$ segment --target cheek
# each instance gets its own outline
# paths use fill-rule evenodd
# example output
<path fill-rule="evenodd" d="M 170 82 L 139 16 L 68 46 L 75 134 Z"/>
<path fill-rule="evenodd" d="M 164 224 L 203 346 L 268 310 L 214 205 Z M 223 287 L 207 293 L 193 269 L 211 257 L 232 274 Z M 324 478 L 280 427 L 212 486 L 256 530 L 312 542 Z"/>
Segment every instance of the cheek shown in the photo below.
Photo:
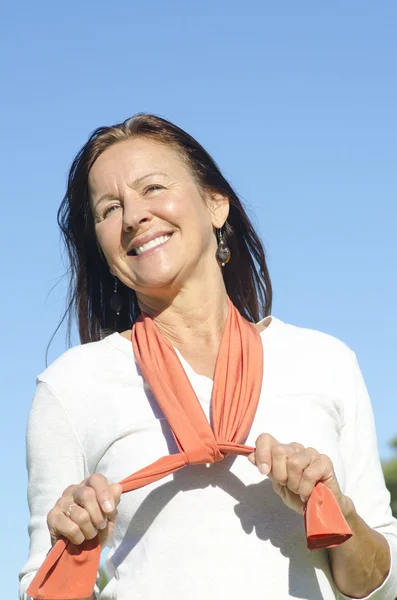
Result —
<path fill-rule="evenodd" d="M 155 203 L 152 203 L 151 208 L 152 214 L 160 219 L 176 225 L 184 223 L 189 212 L 186 200 L 182 197 L 173 195 L 169 195 L 165 195 L 160 198 L 156 199 Z"/>
<path fill-rule="evenodd" d="M 120 227 L 115 223 L 108 223 L 103 223 L 96 228 L 96 234 L 97 240 L 103 251 L 106 257 L 112 256 L 115 252 L 119 245 L 120 239 Z"/>
<path fill-rule="evenodd" d="M 153 205 L 153 212 L 161 219 L 177 226 L 186 231 L 198 233 L 206 228 L 210 223 L 210 217 L 207 209 L 202 199 L 195 190 L 187 190 L 179 194 L 161 198 L 154 208 Z"/>

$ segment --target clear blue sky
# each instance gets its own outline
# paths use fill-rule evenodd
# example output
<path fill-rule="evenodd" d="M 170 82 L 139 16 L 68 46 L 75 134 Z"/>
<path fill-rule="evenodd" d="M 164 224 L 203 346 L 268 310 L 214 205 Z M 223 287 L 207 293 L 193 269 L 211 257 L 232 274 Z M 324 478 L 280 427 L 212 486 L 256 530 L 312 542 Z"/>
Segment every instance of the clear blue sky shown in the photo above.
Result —
<path fill-rule="evenodd" d="M 397 43 L 397 5 L 394 1 L 272 2 L 260 0 L 235 3 L 230 0 L 115 2 L 19 2 L 3 6 L 0 30 L 1 111 L 2 283 L 1 304 L 3 417 L 1 423 L 3 490 L 0 509 L 3 523 L 2 598 L 16 598 L 16 574 L 26 559 L 28 548 L 24 430 L 37 375 L 44 369 L 45 347 L 62 314 L 65 292 L 64 282 L 47 295 L 64 271 L 55 216 L 65 189 L 66 174 L 73 157 L 95 127 L 123 120 L 136 112 L 149 111 L 169 118 L 195 136 L 210 152 L 256 216 L 258 227 L 265 241 L 274 288 L 274 314 L 285 321 L 326 331 L 342 339 L 356 351 L 373 401 L 382 457 L 391 456 L 386 443 L 397 433 L 396 375 L 397 293 L 396 273 Z M 64 328 L 51 346 L 50 362 L 65 350 Z"/>

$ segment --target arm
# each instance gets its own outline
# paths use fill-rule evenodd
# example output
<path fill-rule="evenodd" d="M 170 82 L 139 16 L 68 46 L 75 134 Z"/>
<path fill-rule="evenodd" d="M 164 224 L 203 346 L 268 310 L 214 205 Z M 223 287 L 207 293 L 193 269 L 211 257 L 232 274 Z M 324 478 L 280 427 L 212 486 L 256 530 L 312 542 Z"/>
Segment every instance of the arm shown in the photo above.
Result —
<path fill-rule="evenodd" d="M 347 497 L 345 515 L 354 535 L 351 539 L 340 546 L 330 550 L 331 567 L 336 584 L 345 597 L 360 598 L 369 598 L 373 600 L 394 600 L 397 595 L 397 522 L 392 516 L 389 504 L 390 497 L 385 485 L 378 453 L 376 434 L 371 404 L 361 372 L 354 354 L 352 355 L 354 380 L 353 400 L 346 400 L 345 413 L 345 423 L 341 438 L 341 445 L 346 471 L 346 487 L 344 491 Z"/>
<path fill-rule="evenodd" d="M 335 582 L 341 592 L 352 598 L 363 598 L 367 597 L 384 583 L 390 571 L 391 561 L 389 545 L 384 535 L 369 527 L 362 518 L 358 515 L 352 502 L 350 500 L 349 507 L 345 512 L 345 517 L 353 533 L 353 537 L 343 544 L 330 550 L 332 571 Z"/>
<path fill-rule="evenodd" d="M 19 600 L 29 600 L 26 591 L 29 585 L 51 546 L 51 541 L 47 523 L 47 515 L 66 487 L 72 483 L 78 483 L 88 475 L 84 452 L 69 417 L 54 393 L 44 382 L 39 380 L 28 420 L 26 443 L 28 478 L 28 501 L 31 515 L 29 525 L 30 545 L 29 558 L 19 574 L 20 583 L 19 590 Z"/>
<path fill-rule="evenodd" d="M 329 550 L 331 567 L 334 580 L 340 591 L 338 598 L 357 598 L 369 600 L 397 600 L 397 521 L 392 516 L 390 506 L 390 495 L 386 488 L 379 459 L 374 421 L 370 400 L 354 354 L 350 350 L 337 367 L 337 373 L 341 383 L 340 396 L 344 418 L 340 441 L 340 448 L 345 468 L 345 485 L 342 491 L 336 476 L 331 459 L 313 448 L 306 448 L 297 442 L 282 444 L 269 434 L 263 433 L 257 438 L 255 452 L 247 458 L 258 467 L 261 473 L 270 476 L 274 490 L 288 507 L 302 515 L 304 504 L 310 496 L 316 483 L 321 481 L 333 494 L 353 532 L 353 537 L 340 546 Z"/>

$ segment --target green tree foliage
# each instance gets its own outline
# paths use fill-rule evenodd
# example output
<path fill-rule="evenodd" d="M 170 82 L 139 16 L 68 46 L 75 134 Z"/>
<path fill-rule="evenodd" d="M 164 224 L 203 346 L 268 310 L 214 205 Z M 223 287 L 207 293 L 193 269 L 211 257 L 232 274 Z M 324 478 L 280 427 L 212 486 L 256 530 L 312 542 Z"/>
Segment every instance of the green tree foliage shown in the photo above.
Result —
<path fill-rule="evenodd" d="M 383 463 L 383 470 L 387 487 L 389 489 L 391 496 L 391 506 L 394 516 L 397 517 L 397 456 L 389 461 Z M 397 437 L 391 442 L 391 446 L 397 451 Z"/>

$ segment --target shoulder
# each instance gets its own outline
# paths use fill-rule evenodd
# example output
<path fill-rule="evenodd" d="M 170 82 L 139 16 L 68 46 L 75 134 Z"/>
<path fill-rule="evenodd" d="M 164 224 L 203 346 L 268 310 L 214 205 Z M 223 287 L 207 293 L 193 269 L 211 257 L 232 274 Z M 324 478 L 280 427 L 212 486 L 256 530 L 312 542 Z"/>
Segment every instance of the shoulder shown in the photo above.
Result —
<path fill-rule="evenodd" d="M 107 349 L 106 338 L 102 340 L 74 346 L 63 353 L 56 359 L 38 376 L 40 380 L 44 380 L 50 383 L 55 381 L 71 370 L 74 372 L 88 369 L 100 358 L 105 354 Z"/>
<path fill-rule="evenodd" d="M 343 359 L 350 358 L 353 352 L 342 340 L 328 333 L 311 328 L 299 326 L 285 322 L 278 318 L 272 316 L 272 321 L 268 329 L 273 341 L 284 347 L 288 346 L 292 351 L 296 351 L 312 353 L 319 353 L 336 359 L 341 358 Z"/>
<path fill-rule="evenodd" d="M 354 374 L 355 354 L 342 340 L 325 332 L 310 328 L 290 324 L 273 317 L 271 324 L 261 335 L 263 341 L 265 362 L 274 371 L 291 381 L 291 388 L 299 383 L 306 388 L 318 392 L 340 396 L 350 392 L 354 382 Z"/>
<path fill-rule="evenodd" d="M 128 343 L 122 344 L 118 338 L 118 334 L 113 334 L 101 340 L 75 346 L 66 351 L 42 372 L 38 376 L 37 380 L 46 384 L 57 395 L 60 400 L 73 397 L 79 398 L 104 386 L 107 387 L 115 381 L 123 382 L 126 372 L 131 376 L 137 376 L 137 370 L 132 349 L 128 348 Z"/>

